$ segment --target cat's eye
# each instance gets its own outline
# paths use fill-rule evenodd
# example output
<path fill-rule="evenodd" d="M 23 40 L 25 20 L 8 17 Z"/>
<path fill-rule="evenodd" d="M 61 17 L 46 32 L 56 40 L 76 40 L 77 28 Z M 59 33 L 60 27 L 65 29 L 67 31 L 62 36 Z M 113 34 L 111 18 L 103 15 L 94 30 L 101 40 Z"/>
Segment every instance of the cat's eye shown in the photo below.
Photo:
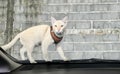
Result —
<path fill-rule="evenodd" d="M 60 26 L 63 27 L 63 25 Z"/>
<path fill-rule="evenodd" d="M 54 26 L 57 27 L 57 25 Z"/>

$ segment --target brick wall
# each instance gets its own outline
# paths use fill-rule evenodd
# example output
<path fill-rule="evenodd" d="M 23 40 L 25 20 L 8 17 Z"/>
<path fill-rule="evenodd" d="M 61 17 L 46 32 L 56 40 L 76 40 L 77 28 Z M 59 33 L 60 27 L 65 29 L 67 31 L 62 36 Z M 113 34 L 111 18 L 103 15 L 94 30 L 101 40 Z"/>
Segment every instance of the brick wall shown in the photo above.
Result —
<path fill-rule="evenodd" d="M 111 59 L 120 59 L 120 15 L 120 0 L 15 0 L 15 10 L 14 19 L 15 17 L 14 24 L 14 30 L 15 34 L 27 28 L 35 25 L 44 24 L 44 23 L 47 24 L 51 25 L 50 20 L 51 15 L 57 19 L 61 19 L 65 16 L 68 16 L 69 19 L 67 29 L 67 33 L 66 33 L 64 41 L 62 45 L 63 48 L 66 56 L 70 59 L 87 59 L 92 58 Z M 61 59 L 57 52 L 55 51 L 54 46 L 55 45 L 51 45 L 49 49 L 48 48 L 49 52 L 50 58 L 55 59 Z M 17 58 L 19 58 L 19 49 L 21 46 L 18 41 L 18 43 L 13 47 L 11 55 Z M 35 59 L 44 59 L 42 58 L 42 54 L 40 48 L 40 47 L 36 47 L 33 52 L 33 55 Z M 3 27 L 5 26 L 3 25 L 2 25 Z"/>

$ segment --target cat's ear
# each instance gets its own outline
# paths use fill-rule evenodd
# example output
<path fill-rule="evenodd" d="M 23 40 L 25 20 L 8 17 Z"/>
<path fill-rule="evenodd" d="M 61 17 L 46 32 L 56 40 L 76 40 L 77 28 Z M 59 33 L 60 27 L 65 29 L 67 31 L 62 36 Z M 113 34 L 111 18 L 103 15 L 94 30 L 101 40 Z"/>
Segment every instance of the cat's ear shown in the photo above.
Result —
<path fill-rule="evenodd" d="M 51 16 L 51 20 L 52 26 L 56 21 L 56 19 L 55 18 Z"/>
<path fill-rule="evenodd" d="M 66 15 L 62 20 L 65 24 L 66 25 L 67 25 L 68 19 L 68 17 Z"/>

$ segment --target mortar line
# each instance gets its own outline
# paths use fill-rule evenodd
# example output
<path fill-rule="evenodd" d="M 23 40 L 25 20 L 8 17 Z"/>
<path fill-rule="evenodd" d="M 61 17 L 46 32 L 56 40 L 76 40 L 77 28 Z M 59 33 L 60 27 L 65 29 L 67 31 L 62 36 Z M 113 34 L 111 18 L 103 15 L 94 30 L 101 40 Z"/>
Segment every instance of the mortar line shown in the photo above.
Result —
<path fill-rule="evenodd" d="M 114 22 L 120 22 L 120 18 L 119 20 L 92 20 L 94 22 L 104 21 L 109 22 L 109 21 Z M 89 21 L 90 23 L 91 20 L 68 20 L 68 22 L 76 22 L 87 21 L 85 22 Z M 13 22 L 16 23 L 21 23 L 21 21 L 17 21 Z M 51 22 L 49 21 L 44 21 L 44 22 Z M 40 21 L 41 22 L 37 22 L 39 23 L 43 22 L 43 21 Z M 26 21 L 22 21 L 23 22 L 27 23 L 26 22 Z"/>
<path fill-rule="evenodd" d="M 43 6 L 52 5 L 50 6 L 55 5 L 57 6 L 62 5 L 90 5 L 95 4 L 93 5 L 97 4 L 100 5 L 101 4 L 105 5 L 106 4 L 114 4 L 119 3 L 118 0 L 117 1 L 113 3 L 113 2 L 100 3 L 92 3 L 94 2 L 88 3 L 55 3 L 57 4 L 53 3 L 46 4 L 42 3 L 36 3 L 37 6 L 37 4 L 40 5 L 45 5 Z M 30 6 L 28 5 L 20 4 L 23 6 Z M 15 5 L 17 7 L 20 5 Z"/>
<path fill-rule="evenodd" d="M 91 29 L 93 29 L 93 20 L 90 21 L 91 25 Z"/>
<path fill-rule="evenodd" d="M 114 53 L 119 52 L 120 54 L 120 51 L 115 50 L 117 51 L 65 51 L 64 49 L 64 52 L 73 52 L 71 53 L 78 52 L 113 52 Z M 56 51 L 47 51 L 50 52 L 58 52 Z"/>
<path fill-rule="evenodd" d="M 96 29 L 92 28 L 94 29 L 73 29 L 75 30 L 79 30 L 77 31 L 84 30 L 120 30 L 118 27 L 118 29 L 114 28 L 116 29 L 109 28 L 101 29 Z M 65 29 L 68 30 L 74 30 L 72 29 Z"/>
<path fill-rule="evenodd" d="M 117 5 L 119 2 L 119 0 L 117 0 Z"/>
<path fill-rule="evenodd" d="M 81 12 L 70 12 L 70 11 L 68 12 L 68 11 L 65 11 L 65 12 L 41 12 L 40 14 L 42 13 L 43 14 L 59 13 L 60 14 L 60 13 L 67 13 L 68 14 L 68 13 L 113 13 L 114 12 L 114 13 L 117 13 L 120 12 L 120 11 L 87 11 L 87 12 L 86 11 L 81 11 Z M 23 14 L 23 12 L 15 13 L 17 16 L 18 14 Z M 28 13 L 28 14 L 32 14 L 32 13 Z M 39 14 L 39 13 L 38 14 Z"/>
<path fill-rule="evenodd" d="M 90 44 L 88 43 L 92 44 L 90 43 L 95 44 L 107 44 L 105 43 L 109 44 L 113 43 L 112 44 L 116 43 L 119 44 L 120 42 L 64 42 L 62 43 L 67 43 L 71 44 L 72 43 L 77 44 L 75 43 L 80 44 L 80 43 L 83 44 Z"/>

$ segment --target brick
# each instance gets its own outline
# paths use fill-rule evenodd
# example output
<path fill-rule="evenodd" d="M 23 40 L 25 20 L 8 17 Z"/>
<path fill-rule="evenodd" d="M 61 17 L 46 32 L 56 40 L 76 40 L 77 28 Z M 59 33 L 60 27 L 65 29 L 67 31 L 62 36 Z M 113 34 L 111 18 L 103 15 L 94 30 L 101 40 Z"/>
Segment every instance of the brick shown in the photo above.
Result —
<path fill-rule="evenodd" d="M 119 60 L 120 58 L 120 52 L 104 52 L 103 55 L 104 60 L 105 59 L 114 60 Z"/>
<path fill-rule="evenodd" d="M 119 29 L 120 27 L 120 21 L 110 21 L 112 22 L 106 21 L 94 21 L 93 24 L 93 28 L 98 29 L 109 29 L 107 28 L 112 29 Z"/>
<path fill-rule="evenodd" d="M 89 59 L 93 58 L 102 59 L 103 57 L 103 53 L 101 52 L 83 52 L 83 55 L 82 59 Z"/>
<path fill-rule="evenodd" d="M 83 3 L 99 3 L 101 1 L 99 0 L 84 0 Z"/>
<path fill-rule="evenodd" d="M 118 41 L 119 40 L 119 36 L 115 34 L 114 35 L 112 34 L 108 34 L 103 36 L 103 41 Z"/>
<path fill-rule="evenodd" d="M 2 22 L 1 20 L 0 25 L 0 31 L 4 31 L 5 29 L 5 22 L 4 21 Z"/>
<path fill-rule="evenodd" d="M 68 0 L 69 3 L 117 3 L 117 0 Z"/>
<path fill-rule="evenodd" d="M 48 51 L 56 51 L 55 44 L 52 44 L 48 47 Z"/>
<path fill-rule="evenodd" d="M 112 45 L 112 49 L 118 51 L 119 51 L 120 45 L 120 43 L 113 43 Z"/>
<path fill-rule="evenodd" d="M 23 15 L 16 15 L 18 14 L 14 15 L 14 18 L 15 22 L 25 22 L 26 18 L 25 15 L 21 14 Z"/>
<path fill-rule="evenodd" d="M 101 0 L 102 3 L 117 3 L 117 0 Z"/>
<path fill-rule="evenodd" d="M 32 55 L 35 60 L 44 60 L 43 57 L 43 55 L 39 53 L 40 54 L 36 54 L 36 53 Z"/>
<path fill-rule="evenodd" d="M 38 15 L 38 19 L 40 20 L 37 21 L 41 22 L 45 21 L 43 22 L 47 21 L 48 21 L 48 20 L 50 16 L 51 15 L 45 14 L 41 14 L 43 15 Z"/>
<path fill-rule="evenodd" d="M 5 40 L 3 39 L 5 39 L 4 35 L 0 33 L 0 46 L 2 46 L 3 45 Z"/>
<path fill-rule="evenodd" d="M 83 4 L 79 5 L 81 4 L 76 4 L 74 5 L 69 5 L 70 9 L 70 12 L 87 12 L 91 11 L 91 6 L 86 4 L 81 5 Z"/>
<path fill-rule="evenodd" d="M 92 4 L 91 7 L 91 11 L 109 11 L 109 9 L 110 5 L 108 4 Z"/>
<path fill-rule="evenodd" d="M 83 56 L 84 52 L 76 52 L 72 51 L 74 52 L 65 52 L 66 57 L 71 60 L 77 60 L 80 59 L 78 60 L 83 59 Z"/>
<path fill-rule="evenodd" d="M 66 35 L 64 39 L 65 42 L 84 42 L 85 41 L 84 36 L 80 35 Z"/>
<path fill-rule="evenodd" d="M 91 22 L 89 21 L 78 21 L 72 22 L 74 21 L 68 21 L 67 29 L 73 29 L 71 28 L 78 29 L 90 29 L 91 27 Z"/>
<path fill-rule="evenodd" d="M 74 45 L 74 50 L 77 51 L 103 51 L 112 50 L 112 44 L 107 43 L 109 44 L 105 43 L 77 43 L 75 44 Z"/>
<path fill-rule="evenodd" d="M 7 0 L 3 0 L 5 1 L 0 1 L 0 7 L 3 6 L 5 6 L 6 8 L 7 4 Z"/>
<path fill-rule="evenodd" d="M 73 14 L 75 13 L 69 13 L 68 15 L 70 20 L 100 20 L 101 19 L 101 15 L 103 14 L 99 13 L 79 13 Z"/>
<path fill-rule="evenodd" d="M 66 3 L 68 1 L 66 0 L 43 0 L 43 3 L 54 4 L 59 4 Z"/>
<path fill-rule="evenodd" d="M 81 35 L 66 35 L 64 41 L 67 42 L 99 42 L 112 41 L 119 41 L 119 35 L 117 34 L 107 34 L 103 35 L 105 34 L 101 35 L 97 35 L 89 34 L 84 35 L 80 34 Z"/>
<path fill-rule="evenodd" d="M 57 51 L 55 52 L 49 52 L 49 58 L 52 60 L 56 60 L 61 59 L 61 58 Z"/>
<path fill-rule="evenodd" d="M 109 11 L 120 11 L 120 4 L 112 4 L 111 6 L 110 4 Z"/>
<path fill-rule="evenodd" d="M 81 3 L 83 1 L 81 0 L 68 0 L 68 3 Z"/>
<path fill-rule="evenodd" d="M 101 13 L 102 15 L 102 20 L 115 20 L 119 19 L 119 13 L 115 12 L 108 12 L 110 13 L 106 12 L 108 13 Z"/>
<path fill-rule="evenodd" d="M 74 49 L 74 45 L 71 43 L 62 43 L 62 45 L 61 46 L 64 51 L 73 51 Z"/>
<path fill-rule="evenodd" d="M 75 60 L 79 59 L 83 59 L 83 52 L 64 52 L 65 56 L 69 59 L 72 60 L 74 60 L 77 59 Z M 49 54 L 51 59 L 55 60 L 59 60 L 57 59 L 62 60 L 63 60 L 57 52 L 50 52 Z"/>
<path fill-rule="evenodd" d="M 64 18 L 66 16 L 70 17 L 66 14 L 64 13 L 51 13 L 48 18 L 49 18 L 49 19 L 51 22 L 50 18 L 52 15 L 55 19 L 56 17 L 56 20 L 60 20 Z"/>
<path fill-rule="evenodd" d="M 40 9 L 41 9 L 42 12 L 69 12 L 70 7 L 67 5 L 42 5 Z"/>
<path fill-rule="evenodd" d="M 100 0 L 68 0 L 69 3 L 95 3 L 100 2 Z"/>

